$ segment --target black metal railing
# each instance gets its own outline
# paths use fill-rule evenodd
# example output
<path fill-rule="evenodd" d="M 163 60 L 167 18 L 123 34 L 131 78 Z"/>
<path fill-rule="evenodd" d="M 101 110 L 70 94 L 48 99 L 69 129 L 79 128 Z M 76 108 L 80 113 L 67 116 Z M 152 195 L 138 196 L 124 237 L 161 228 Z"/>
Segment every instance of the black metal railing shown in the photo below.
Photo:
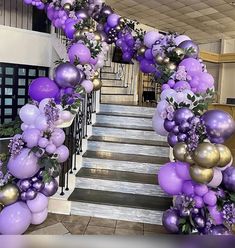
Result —
<path fill-rule="evenodd" d="M 62 164 L 61 173 L 59 179 L 60 195 L 64 195 L 65 191 L 69 191 L 69 174 L 73 174 L 77 169 L 77 155 L 81 155 L 82 153 L 83 139 L 86 139 L 88 136 L 88 126 L 92 124 L 92 113 L 96 113 L 96 91 L 86 95 L 84 99 L 81 102 L 80 106 L 72 124 L 70 127 L 64 129 L 66 136 L 65 144 L 68 148 L 70 152 L 69 158 L 66 162 Z"/>

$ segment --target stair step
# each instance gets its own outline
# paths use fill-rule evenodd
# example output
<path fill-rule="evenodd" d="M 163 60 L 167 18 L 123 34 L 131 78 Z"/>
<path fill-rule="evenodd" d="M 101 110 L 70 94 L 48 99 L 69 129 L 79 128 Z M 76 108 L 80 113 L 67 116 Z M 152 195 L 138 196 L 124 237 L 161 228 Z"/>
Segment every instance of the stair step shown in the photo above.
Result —
<path fill-rule="evenodd" d="M 123 102 L 133 102 L 134 100 L 134 95 L 123 95 L 107 94 L 101 94 L 101 102 L 104 103 L 108 103 Z"/>
<path fill-rule="evenodd" d="M 159 211 L 164 211 L 170 207 L 172 203 L 172 198 L 165 198 L 154 196 L 150 196 L 134 194 L 122 193 L 97 190 L 84 189 L 76 188 L 70 196 L 68 200 L 70 201 L 77 202 L 89 203 L 105 205 L 123 207 L 131 208 L 136 209 L 141 209 Z M 112 219 L 116 219 L 114 215 Z"/>
<path fill-rule="evenodd" d="M 151 119 L 153 118 L 149 115 L 145 115 L 144 113 L 129 113 L 113 112 L 100 112 L 98 113 L 97 114 L 97 115 L 101 115 L 114 116 L 130 117 L 141 118 L 146 118 Z"/>
<path fill-rule="evenodd" d="M 105 86 L 116 86 L 123 87 L 125 86 L 124 82 L 120 80 L 116 80 L 103 78 L 101 79 L 103 88 Z"/>
<path fill-rule="evenodd" d="M 164 141 L 152 140 L 148 140 L 132 139 L 124 138 L 114 137 L 106 136 L 102 135 L 104 136 L 92 136 L 87 140 L 91 141 L 95 141 L 108 142 L 113 143 L 128 144 L 145 145 L 152 146 L 169 147 L 168 143 Z"/>
<path fill-rule="evenodd" d="M 138 140 L 159 141 L 166 142 L 166 137 L 158 135 L 153 131 L 149 131 L 125 129 L 116 127 L 116 128 L 111 127 L 93 126 L 92 129 L 92 135 L 97 136 L 106 136 L 122 138 L 133 139 Z"/>
<path fill-rule="evenodd" d="M 101 151 L 110 152 L 114 151 L 123 154 L 136 154 L 145 155 L 156 156 L 169 157 L 169 148 L 165 147 L 160 147 L 144 145 L 129 144 L 108 142 L 98 141 L 88 141 L 88 150 L 95 151 Z"/>
<path fill-rule="evenodd" d="M 126 154 L 111 152 L 97 151 L 93 151 L 89 150 L 84 153 L 83 158 L 105 159 L 112 160 L 121 161 L 125 161 L 137 163 L 141 163 L 160 164 L 164 164 L 168 162 L 169 162 L 169 158 L 165 157 L 149 156 L 145 155 L 133 154 Z"/>
<path fill-rule="evenodd" d="M 129 94 L 127 93 L 131 90 L 130 89 L 126 87 L 122 87 L 118 86 L 117 87 L 103 86 L 102 89 L 102 95 L 105 94 L 124 94 L 122 95 Z"/>

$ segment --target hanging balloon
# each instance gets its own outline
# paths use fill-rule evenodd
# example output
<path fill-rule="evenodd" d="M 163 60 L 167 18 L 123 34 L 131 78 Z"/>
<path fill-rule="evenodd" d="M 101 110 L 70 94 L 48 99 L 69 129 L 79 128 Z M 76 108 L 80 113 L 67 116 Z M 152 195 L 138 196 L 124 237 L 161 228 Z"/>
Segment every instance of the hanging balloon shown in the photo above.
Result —
<path fill-rule="evenodd" d="M 102 85 L 102 84 L 101 80 L 96 78 L 97 79 L 95 79 L 92 81 L 93 85 L 93 90 L 97 91 L 101 89 Z"/>
<path fill-rule="evenodd" d="M 19 196 L 19 190 L 17 186 L 9 183 L 10 184 L 7 184 L 0 189 L 0 204 L 7 206 L 14 203 L 18 200 Z"/>
<path fill-rule="evenodd" d="M 218 165 L 218 163 L 220 159 L 220 154 L 218 150 L 215 145 L 207 142 L 202 142 L 204 143 L 200 143 L 193 153 L 193 158 L 196 164 L 204 168 L 212 168 Z"/>
<path fill-rule="evenodd" d="M 205 184 L 210 182 L 213 178 L 213 169 L 209 169 L 200 167 L 198 165 L 194 165 L 190 167 L 190 174 L 193 180 L 198 183 Z"/>
<path fill-rule="evenodd" d="M 181 143 L 177 143 L 173 148 L 173 154 L 176 160 L 178 160 L 184 162 L 185 160 L 185 156 L 187 152 L 187 145 L 183 142 L 179 142 Z"/>
<path fill-rule="evenodd" d="M 232 154 L 230 150 L 227 146 L 221 144 L 217 144 L 216 147 L 220 154 L 220 158 L 217 166 L 219 167 L 223 167 L 227 166 L 232 159 Z"/>

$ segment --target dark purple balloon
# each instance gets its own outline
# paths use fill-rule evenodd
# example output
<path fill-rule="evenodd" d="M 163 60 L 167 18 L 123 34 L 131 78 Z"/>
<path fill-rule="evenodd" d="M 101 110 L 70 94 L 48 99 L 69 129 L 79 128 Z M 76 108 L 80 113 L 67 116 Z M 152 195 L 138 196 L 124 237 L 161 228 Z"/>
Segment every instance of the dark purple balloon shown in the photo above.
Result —
<path fill-rule="evenodd" d="M 170 210 L 168 210 L 164 212 L 162 221 L 163 225 L 168 232 L 173 233 L 179 233 L 179 216 L 178 216 L 176 211 L 174 210 L 168 209 Z"/>
<path fill-rule="evenodd" d="M 58 188 L 58 181 L 57 183 L 56 179 L 51 179 L 53 180 L 49 183 L 45 183 L 45 185 L 41 192 L 42 193 L 46 196 L 49 197 L 53 195 L 57 192 Z"/>
<path fill-rule="evenodd" d="M 210 110 L 208 111 L 202 115 L 201 119 L 206 128 L 206 131 L 209 139 L 212 143 L 216 143 L 219 144 L 224 143 L 226 139 L 230 138 L 233 134 L 235 130 L 235 123 L 231 115 L 230 116 L 227 112 L 220 110 Z"/>
<path fill-rule="evenodd" d="M 193 48 L 194 52 L 189 55 L 185 56 L 187 57 L 198 58 L 199 52 L 199 46 L 196 44 L 191 40 L 185 40 L 187 41 L 182 41 L 184 42 L 180 43 L 178 47 L 183 48 L 181 49 L 187 50 L 191 48 Z"/>
<path fill-rule="evenodd" d="M 190 109 L 186 108 L 183 108 L 176 110 L 174 114 L 174 118 L 173 118 L 176 123 L 176 124 L 180 125 L 183 121 L 186 121 L 193 117 L 194 117 L 194 115 L 192 111 Z"/>
<path fill-rule="evenodd" d="M 32 187 L 37 191 L 39 192 L 40 191 L 44 188 L 44 183 L 42 181 L 38 181 L 34 183 L 33 183 Z"/>
<path fill-rule="evenodd" d="M 97 24 L 96 28 L 98 32 L 99 31 L 100 32 L 104 30 L 104 25 L 102 24 Z"/>
<path fill-rule="evenodd" d="M 111 9 L 112 8 L 106 5 L 101 9 L 101 12 L 100 13 L 105 16 L 107 17 L 108 16 L 112 14 L 113 12 L 113 10 Z"/>
<path fill-rule="evenodd" d="M 178 139 L 177 135 L 173 134 L 174 133 L 169 133 L 167 139 L 170 146 L 173 147 L 179 142 Z"/>
<path fill-rule="evenodd" d="M 235 192 L 235 167 L 233 166 L 230 167 L 223 171 L 223 183 L 226 189 L 231 191 L 234 192 Z"/>
<path fill-rule="evenodd" d="M 80 10 L 75 13 L 77 18 L 80 19 L 87 19 L 89 16 L 87 10 L 83 9 Z"/>
<path fill-rule="evenodd" d="M 178 135 L 179 133 L 179 126 L 175 126 L 172 131 L 175 135 Z"/>
<path fill-rule="evenodd" d="M 193 219 L 194 222 L 197 228 L 201 229 L 205 227 L 205 221 L 203 217 L 199 216 L 195 216 Z"/>
<path fill-rule="evenodd" d="M 23 201 L 27 201 L 27 197 L 26 192 L 22 192 L 20 195 L 20 199 Z"/>
<path fill-rule="evenodd" d="M 209 234 L 212 235 L 231 235 L 231 233 L 226 226 L 222 225 L 215 225 L 217 226 L 213 226 L 211 229 L 211 230 Z"/>
<path fill-rule="evenodd" d="M 21 191 L 22 190 L 23 191 L 27 191 L 31 186 L 31 184 L 30 180 L 26 179 L 22 179 L 24 180 L 20 180 L 18 184 L 18 185 Z"/>
<path fill-rule="evenodd" d="M 103 42 L 106 42 L 108 38 L 105 32 L 101 31 L 100 33 L 101 39 Z"/>
<path fill-rule="evenodd" d="M 185 121 L 181 123 L 179 127 L 179 131 L 182 133 L 184 133 L 188 132 L 190 128 L 190 124 L 186 121 Z"/>
<path fill-rule="evenodd" d="M 179 211 L 179 215 L 182 217 L 186 217 L 190 216 L 190 210 L 186 208 L 181 208 Z"/>
<path fill-rule="evenodd" d="M 171 132 L 172 130 L 175 126 L 175 121 L 171 121 L 167 119 L 164 121 L 164 129 L 165 127 L 166 131 Z"/>
<path fill-rule="evenodd" d="M 35 199 L 37 195 L 37 191 L 35 189 L 31 188 L 26 192 L 26 196 L 25 194 L 26 198 L 26 200 L 31 200 Z"/>

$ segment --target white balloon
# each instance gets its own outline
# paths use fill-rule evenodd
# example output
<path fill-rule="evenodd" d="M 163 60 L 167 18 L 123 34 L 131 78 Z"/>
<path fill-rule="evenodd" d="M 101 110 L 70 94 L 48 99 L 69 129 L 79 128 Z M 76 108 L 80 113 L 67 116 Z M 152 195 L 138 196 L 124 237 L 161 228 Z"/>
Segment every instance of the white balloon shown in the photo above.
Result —
<path fill-rule="evenodd" d="M 211 188 L 216 188 L 222 183 L 223 177 L 222 172 L 216 168 L 213 169 L 214 171 L 213 179 L 209 182 L 208 186 L 213 187 Z"/>
<path fill-rule="evenodd" d="M 28 104 L 24 105 L 21 109 L 20 108 L 19 115 L 22 121 L 23 122 L 29 125 L 33 125 L 35 121 L 36 118 L 40 113 L 39 109 L 34 105 L 32 104 Z"/>
<path fill-rule="evenodd" d="M 39 115 L 36 119 L 34 125 L 35 127 L 41 131 L 43 131 L 47 130 L 48 126 L 47 120 L 45 116 L 46 115 Z"/>
<path fill-rule="evenodd" d="M 29 128 L 29 125 L 28 125 L 24 123 L 22 123 L 21 126 L 21 130 L 24 131 Z"/>
<path fill-rule="evenodd" d="M 61 114 L 61 119 L 67 122 L 72 120 L 73 116 L 71 113 L 72 112 L 66 111 L 62 111 Z"/>
<path fill-rule="evenodd" d="M 47 103 L 48 105 L 48 102 L 52 99 L 50 98 L 46 98 L 42 100 L 39 104 L 39 110 L 43 113 L 44 113 L 44 109 L 46 105 Z"/>

